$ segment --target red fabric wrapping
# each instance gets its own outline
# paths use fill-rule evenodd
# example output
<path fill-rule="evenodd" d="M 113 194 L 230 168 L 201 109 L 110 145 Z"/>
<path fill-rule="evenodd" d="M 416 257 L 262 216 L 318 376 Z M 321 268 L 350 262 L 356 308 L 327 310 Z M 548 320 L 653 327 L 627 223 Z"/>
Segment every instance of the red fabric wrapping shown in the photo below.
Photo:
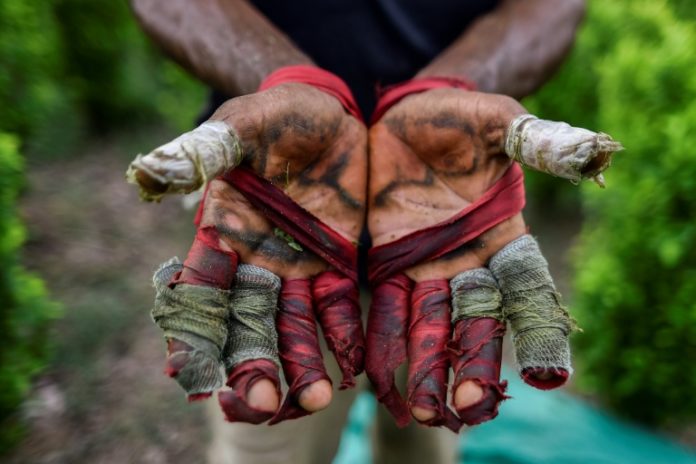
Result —
<path fill-rule="evenodd" d="M 468 425 L 475 425 L 497 417 L 499 403 L 508 397 L 504 394 L 508 382 L 499 381 L 500 375 L 503 337 L 505 332 L 505 324 L 493 318 L 478 317 L 461 319 L 455 323 L 454 335 L 448 346 L 450 361 L 455 376 L 452 388 L 454 392 L 463 382 L 468 380 L 473 381 L 483 389 L 483 396 L 478 402 L 465 408 L 457 409 L 458 414 L 462 421 Z"/>
<path fill-rule="evenodd" d="M 290 235 L 298 242 L 322 258 L 352 280 L 357 281 L 357 250 L 355 246 L 309 212 L 297 204 L 282 191 L 267 180 L 258 176 L 248 168 L 239 166 L 222 177 L 237 189 L 256 208 L 263 212 L 266 218 L 276 226 Z"/>
<path fill-rule="evenodd" d="M 369 262 L 368 273 L 369 280 L 373 284 L 383 281 L 388 277 L 418 264 L 435 259 L 462 246 L 498 224 L 522 211 L 525 203 L 525 196 L 522 170 L 517 163 L 513 163 L 500 180 L 484 193 L 482 197 L 451 218 L 433 226 L 415 232 L 393 242 L 370 249 L 368 257 Z"/>
<path fill-rule="evenodd" d="M 332 351 L 342 372 L 343 376 L 340 389 L 350 388 L 356 386 L 354 376 L 358 375 L 363 371 L 365 351 L 365 343 L 362 327 L 359 300 L 359 293 L 356 282 L 336 272 L 327 271 L 314 278 L 312 290 L 317 317 L 320 322 L 328 348 Z"/>
<path fill-rule="evenodd" d="M 405 352 L 401 350 L 402 334 L 392 327 L 398 324 L 407 324 L 409 304 L 397 299 L 411 290 L 400 289 L 391 281 L 396 278 L 409 280 L 401 273 L 414 265 L 438 258 L 476 238 L 491 228 L 521 212 L 525 203 L 522 169 L 515 163 L 505 173 L 482 197 L 453 217 L 436 225 L 413 233 L 394 242 L 373 248 L 369 252 L 368 277 L 373 288 L 373 300 L 368 320 L 366 372 L 377 390 L 377 397 L 395 417 L 398 425 L 406 425 L 408 418 L 404 419 L 404 412 L 409 413 L 393 382 L 393 372 L 405 359 Z M 484 415 L 491 408 L 483 404 L 463 410 L 463 420 L 471 422 L 480 409 Z M 412 368 L 412 378 L 427 376 L 428 366 L 419 361 L 421 367 Z M 497 395 L 492 385 L 484 389 L 484 399 L 488 401 Z M 454 423 L 444 409 L 439 418 L 445 425 Z M 457 372 L 463 369 L 461 363 L 453 359 L 452 364 Z M 430 403 L 434 411 L 440 407 L 439 402 L 435 400 Z M 454 340 L 463 343 L 462 336 L 458 335 Z M 418 356 L 414 345 L 411 356 Z M 429 403 L 420 399 L 418 406 Z M 438 393 L 428 398 L 439 398 Z M 497 360 L 497 372 L 501 368 Z M 469 372 L 465 368 L 463 376 Z M 413 396 L 409 393 L 409 403 Z M 434 376 L 441 375 L 435 371 Z"/>
<path fill-rule="evenodd" d="M 407 388 L 409 409 L 415 406 L 436 412 L 435 417 L 423 423 L 429 426 L 445 426 L 456 433 L 461 427 L 460 419 L 447 407 L 447 381 L 449 366 L 446 348 L 451 328 L 450 288 L 446 279 L 417 282 L 411 296 L 411 309 L 408 338 L 408 351 L 409 363 Z"/>
<path fill-rule="evenodd" d="M 398 274 L 390 277 L 374 288 L 367 324 L 366 347 L 366 373 L 374 387 L 377 399 L 386 407 L 395 418 L 398 426 L 403 427 L 410 423 L 411 416 L 406 405 L 395 384 L 395 370 L 407 359 L 407 331 L 409 320 L 410 294 L 413 287 L 413 281 L 403 274 Z"/>
<path fill-rule="evenodd" d="M 288 279 L 283 282 L 279 299 L 279 309 L 276 321 L 278 336 L 278 347 L 285 378 L 289 387 L 285 400 L 279 410 L 269 423 L 269 425 L 275 424 L 285 420 L 302 417 L 311 413 L 301 407 L 297 400 L 303 389 L 310 384 L 323 379 L 331 381 L 325 370 L 318 340 L 315 320 L 312 307 L 311 279 Z"/>
<path fill-rule="evenodd" d="M 474 82 L 463 79 L 451 77 L 430 77 L 424 78 L 414 79 L 390 86 L 385 89 L 381 93 L 371 119 L 372 124 L 376 123 L 391 107 L 407 96 L 413 94 L 418 93 L 437 88 L 455 88 L 467 90 L 475 90 L 476 86 Z"/>
<path fill-rule="evenodd" d="M 280 383 L 277 366 L 272 361 L 265 359 L 256 359 L 246 361 L 232 368 L 228 376 L 227 384 L 232 390 L 219 392 L 218 400 L 228 422 L 244 422 L 254 424 L 259 424 L 269 419 L 274 415 L 274 411 L 264 411 L 251 407 L 247 401 L 247 396 L 251 387 L 259 380 L 267 378 L 274 384 L 278 397 L 281 398 Z"/>
<path fill-rule="evenodd" d="M 338 99 L 347 112 L 359 120 L 363 120 L 361 112 L 348 86 L 341 78 L 330 72 L 314 66 L 304 65 L 296 65 L 280 68 L 266 77 L 259 87 L 258 91 L 263 91 L 280 84 L 293 82 L 311 85 L 324 92 Z"/>
<path fill-rule="evenodd" d="M 213 226 L 198 228 L 193 244 L 183 265 L 183 270 L 175 275 L 170 283 L 171 287 L 181 283 L 219 288 L 224 289 L 229 289 L 235 277 L 238 264 L 238 256 L 236 252 L 220 249 L 218 232 Z"/>
<path fill-rule="evenodd" d="M 563 385 L 569 377 L 569 373 L 567 370 L 560 368 L 539 368 L 529 368 L 525 369 L 521 372 L 521 376 L 525 383 L 542 390 L 549 390 L 557 388 Z M 547 376 L 550 378 L 543 378 Z"/>

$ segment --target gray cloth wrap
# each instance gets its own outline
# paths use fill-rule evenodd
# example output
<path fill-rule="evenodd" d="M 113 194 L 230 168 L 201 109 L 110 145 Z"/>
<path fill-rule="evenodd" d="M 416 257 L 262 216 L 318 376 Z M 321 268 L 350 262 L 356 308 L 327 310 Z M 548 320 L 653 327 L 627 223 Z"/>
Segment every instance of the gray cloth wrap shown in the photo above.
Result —
<path fill-rule="evenodd" d="M 468 318 L 488 317 L 503 321 L 503 317 L 501 305 L 502 297 L 495 279 L 490 270 L 486 268 L 477 268 L 460 273 L 450 281 L 452 300 L 452 322 L 454 323 L 461 319 Z"/>
<path fill-rule="evenodd" d="M 230 314 L 228 325 L 229 336 L 224 357 L 225 366 L 228 370 L 245 361 L 255 359 L 267 359 L 280 366 L 277 343 L 277 334 L 275 320 L 277 309 L 277 302 L 281 284 L 280 278 L 268 270 L 256 266 L 241 264 L 238 268 L 229 304 Z"/>
<path fill-rule="evenodd" d="M 503 299 L 502 312 L 511 326 L 517 361 L 521 371 L 527 368 L 538 368 L 565 369 L 568 373 L 572 373 L 568 336 L 575 326 L 566 309 L 560 304 L 560 296 L 556 290 L 549 272 L 547 263 L 541 252 L 535 239 L 529 235 L 525 235 L 508 244 L 491 258 L 489 267 L 498 282 Z"/>
<path fill-rule="evenodd" d="M 221 387 L 224 379 L 220 369 L 221 365 L 220 360 L 222 349 L 227 338 L 227 309 L 230 292 L 212 287 L 180 284 L 171 290 L 168 285 L 174 275 L 182 269 L 182 263 L 175 257 L 161 265 L 154 274 L 153 281 L 156 291 L 155 304 L 151 314 L 154 321 L 163 331 L 166 339 L 175 339 L 183 342 L 192 347 L 193 351 L 180 351 L 170 354 L 170 359 L 187 356 L 188 360 L 174 377 L 189 394 L 207 393 Z"/>

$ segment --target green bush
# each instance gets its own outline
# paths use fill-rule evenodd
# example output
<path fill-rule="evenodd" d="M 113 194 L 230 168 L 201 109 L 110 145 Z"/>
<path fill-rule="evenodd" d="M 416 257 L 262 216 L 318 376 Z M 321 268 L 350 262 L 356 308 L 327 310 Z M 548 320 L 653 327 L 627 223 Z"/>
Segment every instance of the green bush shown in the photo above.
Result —
<path fill-rule="evenodd" d="M 187 129 L 202 106 L 204 87 L 156 52 L 136 25 L 125 1 L 97 2 L 86 0 L 3 0 L 0 4 L 0 303 L 0 335 L 0 451 L 20 437 L 21 430 L 18 409 L 32 379 L 45 364 L 47 347 L 45 336 L 48 321 L 57 315 L 57 307 L 48 301 L 41 281 L 21 268 L 18 256 L 24 237 L 24 230 L 16 214 L 17 195 L 21 186 L 23 164 L 18 149 L 33 155 L 56 157 L 72 153 L 87 131 L 102 133 L 134 124 L 160 125 L 164 123 L 178 130 Z"/>
<path fill-rule="evenodd" d="M 159 125 L 163 123 L 181 131 L 188 128 L 204 102 L 204 87 L 158 53 L 137 26 L 126 1 L 98 2 L 87 0 L 2 0 L 0 6 L 0 130 L 19 135 L 24 152 L 53 157 L 72 153 L 87 130 L 101 134 L 137 124 Z"/>
<path fill-rule="evenodd" d="M 45 337 L 48 321 L 58 314 L 57 306 L 47 300 L 46 293 L 41 280 L 26 272 L 19 264 L 19 253 L 24 237 L 24 230 L 17 216 L 16 203 L 18 192 L 22 184 L 23 164 L 17 148 L 18 144 L 17 138 L 0 132 L 0 301 L 2 305 L 0 311 L 0 332 L 2 339 L 0 346 L 0 450 L 4 450 L 20 437 L 21 425 L 16 412 L 30 385 L 31 377 L 41 370 L 47 358 L 47 342 Z"/>
<path fill-rule="evenodd" d="M 623 415 L 651 424 L 677 423 L 696 414 L 696 372 L 692 365 L 696 356 L 696 104 L 696 7 L 693 2 L 635 1 L 593 2 L 577 53 L 583 65 L 567 70 L 569 92 L 557 94 L 558 105 L 568 104 L 567 112 L 579 107 L 586 125 L 609 133 L 626 145 L 626 151 L 617 155 L 607 177 L 607 188 L 604 192 L 589 184 L 581 191 L 587 217 L 574 258 L 576 269 L 574 308 L 584 332 L 576 337 L 581 374 L 578 378 L 581 388 L 594 393 Z"/>
<path fill-rule="evenodd" d="M 63 84 L 65 79 L 63 52 L 60 35 L 50 8 L 45 7 L 50 2 L 9 0 L 0 2 L 0 131 L 18 134 L 28 151 L 36 151 L 45 146 L 47 152 L 64 152 L 75 144 L 81 124 L 81 117 L 75 104 L 75 90 Z"/>
<path fill-rule="evenodd" d="M 68 81 L 72 88 L 77 90 L 79 101 L 89 118 L 92 128 L 102 132 L 129 124 L 157 122 L 163 118 L 177 129 L 188 128 L 203 103 L 203 87 L 155 50 L 136 23 L 126 1 L 96 2 L 92 0 L 53 0 L 55 15 L 62 40 L 65 45 L 64 55 L 67 65 Z"/>

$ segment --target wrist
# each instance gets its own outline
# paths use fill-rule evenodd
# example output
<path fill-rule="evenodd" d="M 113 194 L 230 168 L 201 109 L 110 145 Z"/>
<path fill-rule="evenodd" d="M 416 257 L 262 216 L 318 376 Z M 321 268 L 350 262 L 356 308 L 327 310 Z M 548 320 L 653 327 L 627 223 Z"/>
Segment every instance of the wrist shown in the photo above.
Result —
<path fill-rule="evenodd" d="M 375 123 L 393 106 L 409 95 L 419 93 L 438 88 L 456 88 L 466 90 L 475 90 L 476 86 L 474 82 L 461 78 L 442 76 L 429 76 L 425 77 L 419 77 L 390 86 L 380 91 L 379 96 L 375 110 L 372 116 L 371 123 Z"/>
<path fill-rule="evenodd" d="M 290 83 L 300 83 L 310 85 L 325 93 L 329 94 L 338 100 L 347 112 L 362 122 L 363 118 L 357 103 L 348 86 L 340 77 L 328 71 L 312 65 L 294 65 L 279 68 L 267 76 L 261 83 L 258 89 L 259 92 L 266 90 L 281 84 Z"/>

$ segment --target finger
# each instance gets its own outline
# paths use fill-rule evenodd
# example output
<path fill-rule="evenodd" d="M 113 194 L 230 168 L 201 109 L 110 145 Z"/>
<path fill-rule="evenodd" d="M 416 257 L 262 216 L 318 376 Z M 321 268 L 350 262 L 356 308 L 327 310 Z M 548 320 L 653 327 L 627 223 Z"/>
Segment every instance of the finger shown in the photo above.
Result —
<path fill-rule="evenodd" d="M 211 287 L 225 290 L 229 289 L 237 269 L 238 257 L 234 251 L 222 250 L 219 246 L 218 232 L 212 227 L 199 228 L 182 268 L 173 274 L 168 284 L 171 289 L 180 284 Z M 165 367 L 165 373 L 175 379 L 190 361 L 193 354 L 194 348 L 188 344 L 172 338 L 168 342 L 167 350 L 168 354 Z M 213 393 L 211 391 L 188 395 L 189 402 L 209 397 Z"/>
<path fill-rule="evenodd" d="M 163 330 L 169 346 L 169 357 L 165 372 L 183 387 L 190 399 L 204 398 L 223 385 L 223 377 L 221 371 L 221 352 L 227 337 L 227 305 L 229 298 L 229 291 L 211 287 L 185 284 L 181 284 L 172 289 L 168 285 L 174 276 L 182 270 L 182 265 L 176 257 L 160 266 L 153 278 L 156 291 L 155 305 L 152 311 L 153 320 Z M 184 343 L 172 343 L 178 341 Z"/>
<path fill-rule="evenodd" d="M 275 322 L 277 304 L 281 283 L 278 276 L 260 267 L 242 264 L 238 268 L 229 303 L 230 317 L 228 327 L 229 334 L 223 357 L 228 374 L 227 385 L 233 390 L 220 392 L 219 401 L 228 421 L 258 424 L 271 418 L 277 409 L 281 394 L 278 372 L 280 365 L 277 346 L 277 336 Z M 263 389 L 264 395 L 253 394 L 258 382 L 266 379 L 270 387 Z"/>
<path fill-rule="evenodd" d="M 355 387 L 355 377 L 361 373 L 364 365 L 365 343 L 362 327 L 359 300 L 359 293 L 356 282 L 336 272 L 326 271 L 314 278 L 312 290 L 317 316 L 323 332 L 328 347 L 334 355 L 343 375 L 340 389 Z"/>
<path fill-rule="evenodd" d="M 541 253 L 535 239 L 529 235 L 525 235 L 508 244 L 491 258 L 489 268 L 498 282 L 503 300 L 503 314 L 510 323 L 513 334 L 513 341 L 521 375 L 525 382 L 540 389 L 550 389 L 563 385 L 572 372 L 568 336 L 574 327 L 574 323 L 566 310 L 560 303 L 560 296 L 556 290 L 548 270 L 548 265 Z"/>
<path fill-rule="evenodd" d="M 459 419 L 446 405 L 447 393 L 447 378 L 449 363 L 446 348 L 451 332 L 450 292 L 448 280 L 443 279 L 417 282 L 411 296 L 411 311 L 408 338 L 408 349 L 409 363 L 407 388 L 408 394 L 408 404 L 413 415 L 420 423 L 431 426 L 444 425 L 456 433 L 461 426 Z"/>
<path fill-rule="evenodd" d="M 223 121 L 207 121 L 192 131 L 188 132 L 145 155 L 138 155 L 130 165 L 126 174 L 128 182 L 139 185 L 141 197 L 146 200 L 158 200 L 166 193 L 189 193 L 198 189 L 205 183 L 222 173 L 239 165 L 242 160 L 241 146 L 236 132 Z"/>
<path fill-rule="evenodd" d="M 173 286 L 183 283 L 193 285 L 206 286 L 229 290 L 235 277 L 238 264 L 238 255 L 235 251 L 221 249 L 219 245 L 219 235 L 215 227 L 207 226 L 198 229 L 195 237 L 181 271 L 174 275 L 169 285 Z"/>
<path fill-rule="evenodd" d="M 593 132 L 585 129 L 572 127 L 565 123 L 538 119 L 528 113 L 514 119 L 508 128 L 505 145 L 505 151 L 511 158 L 537 170 L 570 180 L 576 183 L 586 178 L 594 179 L 600 186 L 604 187 L 604 180 L 601 173 L 609 167 L 613 153 L 623 149 L 622 145 L 606 134 Z"/>
<path fill-rule="evenodd" d="M 502 355 L 502 342 L 505 331 L 501 306 L 502 298 L 496 282 L 489 269 L 479 268 L 466 271 L 455 276 L 450 282 L 452 297 L 452 319 L 454 323 L 454 332 L 452 340 L 448 345 L 451 364 L 455 375 L 453 385 L 455 409 L 463 422 L 471 426 L 497 417 L 499 403 L 506 398 L 505 391 L 507 383 L 499 381 Z"/>
<path fill-rule="evenodd" d="M 405 427 L 410 421 L 410 415 L 408 409 L 395 384 L 395 370 L 407 359 L 407 339 L 406 335 L 409 318 L 410 297 L 413 286 L 413 281 L 403 274 L 397 274 L 380 283 L 373 291 L 371 304 L 368 316 L 366 339 L 366 373 L 374 387 L 377 399 L 386 407 L 395 418 L 398 427 Z"/>
<path fill-rule="evenodd" d="M 283 281 L 279 303 L 279 309 L 277 317 L 278 345 L 282 367 L 289 389 L 281 408 L 268 424 L 274 424 L 282 421 L 301 417 L 312 413 L 302 406 L 311 406 L 315 411 L 328 405 L 331 398 L 330 379 L 325 370 L 319 345 L 314 315 L 312 306 L 311 279 L 289 279 Z"/>

